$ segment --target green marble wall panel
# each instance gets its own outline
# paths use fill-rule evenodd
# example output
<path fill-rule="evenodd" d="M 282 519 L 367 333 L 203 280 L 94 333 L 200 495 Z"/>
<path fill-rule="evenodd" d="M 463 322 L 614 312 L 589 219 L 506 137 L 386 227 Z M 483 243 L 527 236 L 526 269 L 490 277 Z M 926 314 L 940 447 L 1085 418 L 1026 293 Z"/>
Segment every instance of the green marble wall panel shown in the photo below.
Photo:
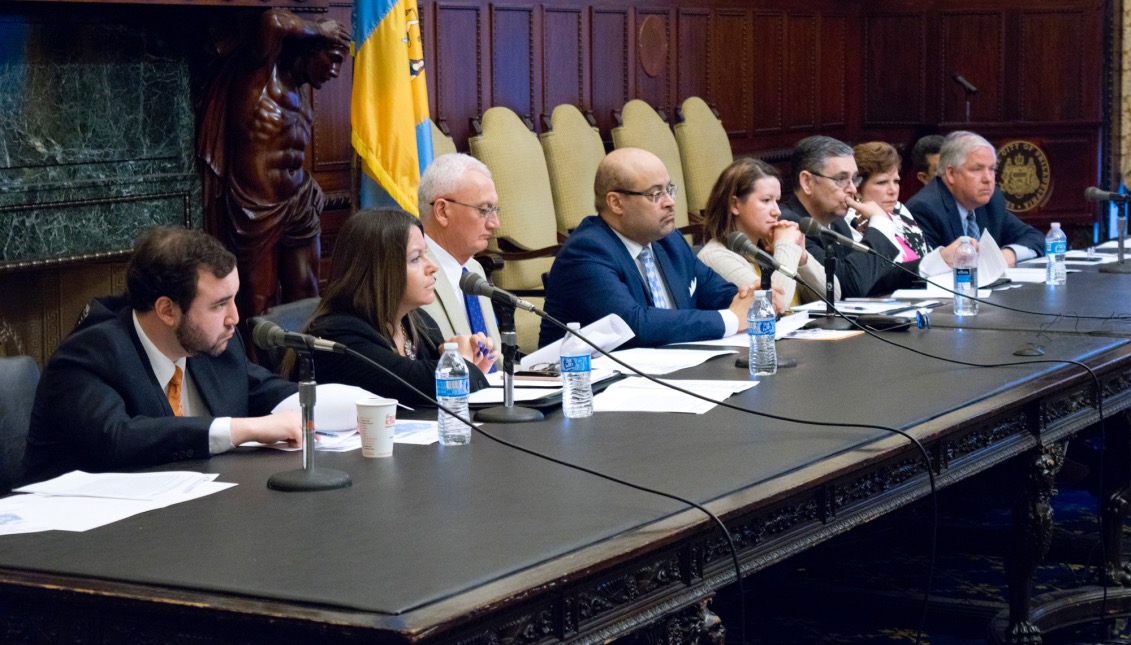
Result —
<path fill-rule="evenodd" d="M 0 268 L 6 263 L 58 259 L 129 248 L 138 231 L 156 224 L 185 224 L 187 198 L 189 223 L 199 227 L 200 189 L 194 166 L 194 126 L 190 98 L 189 71 L 186 53 L 143 25 L 47 18 L 40 14 L 34 17 L 0 16 Z"/>

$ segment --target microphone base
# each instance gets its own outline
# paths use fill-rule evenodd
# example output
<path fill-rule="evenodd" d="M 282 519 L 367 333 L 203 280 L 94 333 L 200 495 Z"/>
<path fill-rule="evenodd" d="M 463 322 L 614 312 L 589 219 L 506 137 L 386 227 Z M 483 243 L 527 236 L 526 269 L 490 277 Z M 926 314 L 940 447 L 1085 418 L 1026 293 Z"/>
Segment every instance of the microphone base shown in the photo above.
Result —
<path fill-rule="evenodd" d="M 1103 264 L 1097 268 L 1099 272 L 1107 273 L 1124 274 L 1131 273 L 1131 262 L 1117 262 L 1113 263 Z"/>
<path fill-rule="evenodd" d="M 537 410 L 520 406 L 496 406 L 476 411 L 475 420 L 480 422 L 507 423 L 535 422 L 544 420 L 544 414 Z"/>
<path fill-rule="evenodd" d="M 309 469 L 298 469 L 276 473 L 269 478 L 267 485 L 270 489 L 286 492 L 296 492 L 330 490 L 344 488 L 353 485 L 350 476 L 345 472 L 333 469 L 321 468 L 313 468 Z"/>
<path fill-rule="evenodd" d="M 819 329 L 841 331 L 855 330 L 857 328 L 846 319 L 838 316 L 822 316 L 811 320 L 802 328 L 807 329 Z"/>

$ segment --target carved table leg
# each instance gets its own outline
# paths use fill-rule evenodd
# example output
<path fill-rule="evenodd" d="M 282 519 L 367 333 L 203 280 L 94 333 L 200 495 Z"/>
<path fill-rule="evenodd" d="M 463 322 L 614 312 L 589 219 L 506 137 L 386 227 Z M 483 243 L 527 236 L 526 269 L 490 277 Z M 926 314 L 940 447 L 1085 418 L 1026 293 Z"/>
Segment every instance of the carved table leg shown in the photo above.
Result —
<path fill-rule="evenodd" d="M 1105 430 L 1104 475 L 1098 494 L 1099 499 L 1103 500 L 1102 511 L 1104 554 L 1103 576 L 1106 583 L 1126 587 L 1131 586 L 1131 568 L 1122 559 L 1123 526 L 1131 506 L 1128 502 L 1131 497 L 1131 473 L 1128 468 L 1131 463 L 1131 430 L 1126 413 L 1108 419 Z"/>
<path fill-rule="evenodd" d="M 708 608 L 711 599 L 704 599 L 696 605 L 672 614 L 629 637 L 631 642 L 653 645 L 678 645 L 687 644 L 710 645 L 723 645 L 726 631 L 720 618 Z"/>
<path fill-rule="evenodd" d="M 1065 449 L 1064 444 L 1054 444 L 1022 458 L 1023 475 L 1021 485 L 1012 508 L 1011 547 L 1005 557 L 1005 567 L 1009 588 L 1009 628 L 1006 642 L 1028 645 L 1040 645 L 1042 641 L 1040 629 L 1031 623 L 1031 588 L 1035 569 L 1048 551 L 1052 534 L 1052 511 L 1050 500 L 1055 493 L 1054 478 L 1063 464 Z"/>

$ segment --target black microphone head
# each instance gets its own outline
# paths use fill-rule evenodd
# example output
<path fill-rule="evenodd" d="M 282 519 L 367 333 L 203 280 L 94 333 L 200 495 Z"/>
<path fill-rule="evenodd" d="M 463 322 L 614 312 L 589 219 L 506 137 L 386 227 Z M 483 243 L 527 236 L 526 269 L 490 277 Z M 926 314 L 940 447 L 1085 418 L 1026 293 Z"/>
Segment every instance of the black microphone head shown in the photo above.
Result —
<path fill-rule="evenodd" d="M 807 235 L 820 235 L 824 227 L 821 224 L 811 217 L 805 217 L 799 221 L 799 228 Z"/>
<path fill-rule="evenodd" d="M 752 244 L 749 238 L 743 233 L 739 231 L 734 231 L 727 235 L 727 248 L 733 252 L 740 254 L 743 254 L 747 246 L 748 245 Z"/>
<path fill-rule="evenodd" d="M 260 318 L 257 321 L 252 331 L 252 338 L 255 345 L 262 349 L 268 349 L 285 346 L 285 332 L 279 325 L 266 319 Z"/>
<path fill-rule="evenodd" d="M 469 271 L 462 274 L 459 280 L 459 288 L 466 294 L 491 297 L 491 290 L 490 286 L 483 277 L 473 272 Z"/>
<path fill-rule="evenodd" d="M 1104 191 L 1096 187 L 1090 187 L 1085 190 L 1084 195 L 1085 199 L 1089 201 L 1102 201 L 1106 199 L 1107 191 Z"/>

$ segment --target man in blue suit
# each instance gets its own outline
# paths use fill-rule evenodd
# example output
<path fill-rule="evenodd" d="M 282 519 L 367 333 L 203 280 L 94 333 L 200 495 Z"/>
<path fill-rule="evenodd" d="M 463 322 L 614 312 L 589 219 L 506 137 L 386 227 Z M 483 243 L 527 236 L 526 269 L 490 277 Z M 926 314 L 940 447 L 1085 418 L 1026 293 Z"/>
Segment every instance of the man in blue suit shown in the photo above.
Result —
<path fill-rule="evenodd" d="M 595 198 L 598 215 L 585 218 L 560 249 L 546 283 L 545 312 L 561 321 L 588 324 L 611 313 L 619 314 L 636 334 L 630 346 L 653 346 L 718 338 L 745 330 L 747 313 L 752 301 L 754 286 L 735 287 L 698 260 L 675 227 L 674 196 L 676 190 L 662 161 L 648 151 L 626 147 L 609 153 L 599 166 L 595 180 Z M 563 330 L 543 320 L 539 342 L 542 346 L 563 337 Z"/>
<path fill-rule="evenodd" d="M 1033 227 L 1023 222 L 1005 208 L 1004 197 L 995 182 L 997 159 L 993 146 L 983 137 L 969 131 L 956 131 L 946 137 L 940 151 L 938 176 L 907 202 L 908 206 L 930 247 L 945 246 L 964 234 L 978 240 L 983 231 L 988 231 L 1000 247 L 1009 266 L 1014 266 L 1017 262 L 1041 256 L 1044 252 L 1044 236 Z"/>
<path fill-rule="evenodd" d="M 270 413 L 277 403 L 298 390 L 295 385 L 249 362 L 235 326 L 239 319 L 234 300 L 240 284 L 234 256 L 202 231 L 162 227 L 144 233 L 139 239 L 126 273 L 128 304 L 113 317 L 83 327 L 64 340 L 45 368 L 34 404 L 24 463 L 26 481 L 38 481 L 76 469 L 100 471 L 142 467 L 184 459 L 206 458 L 248 441 L 301 443 L 301 420 L 297 412 Z"/>

